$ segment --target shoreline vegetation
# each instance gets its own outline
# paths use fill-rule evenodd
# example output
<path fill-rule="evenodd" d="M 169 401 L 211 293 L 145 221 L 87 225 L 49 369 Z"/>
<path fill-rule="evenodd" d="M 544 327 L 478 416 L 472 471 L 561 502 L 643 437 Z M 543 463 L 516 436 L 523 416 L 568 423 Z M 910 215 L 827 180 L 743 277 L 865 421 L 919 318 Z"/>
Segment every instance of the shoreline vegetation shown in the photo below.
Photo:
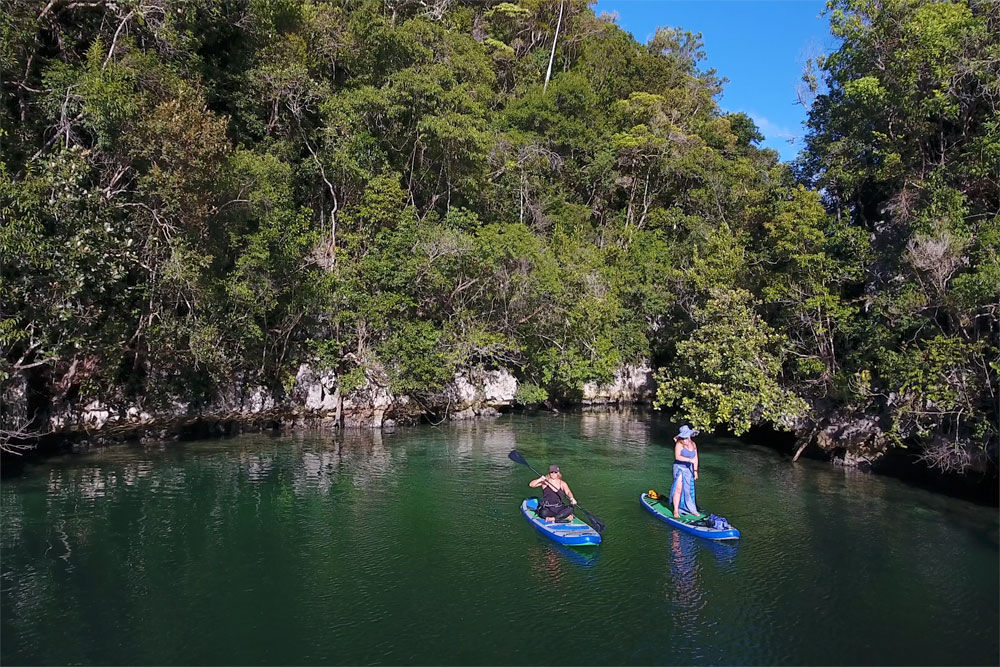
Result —
<path fill-rule="evenodd" d="M 325 429 L 487 415 L 508 408 L 650 401 L 702 431 L 768 429 L 789 434 L 794 455 L 837 452 L 846 465 L 904 457 L 951 479 L 997 479 L 1000 384 L 1000 3 L 836 0 L 827 11 L 839 49 L 806 65 L 800 98 L 809 108 L 805 148 L 794 163 L 781 163 L 748 116 L 719 109 L 724 80 L 703 67 L 700 37 L 681 28 L 662 28 L 643 45 L 580 0 L 454 1 L 165 0 L 61 2 L 15 3 L 0 16 L 0 445 L 7 458 L 63 433 L 160 437 L 206 416 L 220 423 L 316 422 Z"/>

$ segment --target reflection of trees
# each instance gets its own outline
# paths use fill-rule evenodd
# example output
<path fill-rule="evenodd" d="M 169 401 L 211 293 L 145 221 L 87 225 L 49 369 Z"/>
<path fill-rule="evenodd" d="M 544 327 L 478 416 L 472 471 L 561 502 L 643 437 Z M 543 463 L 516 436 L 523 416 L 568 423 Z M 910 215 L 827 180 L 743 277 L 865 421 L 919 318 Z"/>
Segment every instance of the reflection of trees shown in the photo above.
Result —
<path fill-rule="evenodd" d="M 16 547 L 24 527 L 24 515 L 23 496 L 15 491 L 11 483 L 0 484 L 0 543 L 5 551 Z"/>
<path fill-rule="evenodd" d="M 450 568 L 465 567 L 465 551 L 442 564 L 442 545 L 455 543 L 456 528 L 487 523 L 533 533 L 516 512 L 529 475 L 506 459 L 515 446 L 540 466 L 578 446 L 582 455 L 564 458 L 590 475 L 577 492 L 594 488 L 618 495 L 622 466 L 630 465 L 629 443 L 641 441 L 628 418 L 609 412 L 576 416 L 513 417 L 430 428 L 400 428 L 393 434 L 359 431 L 286 437 L 244 436 L 223 441 L 180 443 L 158 450 L 113 447 L 98 454 L 47 462 L 38 473 L 0 484 L 2 614 L 5 629 L 45 634 L 55 623 L 88 637 L 118 626 L 140 634 L 159 620 L 189 612 L 218 619 L 234 605 L 256 605 L 263 590 L 275 600 L 303 599 L 344 609 L 373 590 L 404 586 L 390 575 L 427 568 L 416 580 L 432 592 L 446 587 Z M 738 560 L 736 546 L 714 544 L 666 527 L 668 580 L 658 598 L 668 612 L 678 662 L 701 662 L 714 655 L 706 637 L 718 608 L 737 615 L 724 621 L 737 632 L 753 632 L 758 646 L 770 646 L 794 624 L 778 612 L 799 608 L 807 597 L 824 601 L 827 614 L 844 615 L 855 609 L 881 611 L 909 585 L 924 606 L 893 611 L 901 618 L 914 618 L 945 581 L 955 591 L 937 604 L 950 614 L 967 600 L 981 601 L 983 583 L 958 580 L 983 571 L 961 551 L 970 547 L 970 533 L 997 529 L 992 515 L 875 476 L 804 461 L 791 466 L 770 451 L 706 439 L 700 494 L 710 509 L 724 513 L 747 536 Z M 566 550 L 538 535 L 523 571 L 558 586 L 578 585 L 582 569 L 596 562 L 599 552 Z M 669 456 L 656 445 L 635 460 L 667 467 Z M 231 592 L 231 600 L 206 601 L 192 592 L 214 587 Z M 471 494 L 465 517 L 456 518 L 455 502 Z M 310 631 L 322 631 L 323 614 L 302 622 Z M 734 606 L 718 606 L 721 579 Z M 752 586 L 737 582 L 737 564 L 741 576 L 752 569 Z M 602 459 L 606 465 L 584 466 L 584 456 Z M 609 505 L 594 508 L 604 519 Z M 849 575 L 853 586 L 838 589 Z M 625 511 L 637 511 L 632 497 Z"/>
<path fill-rule="evenodd" d="M 3 589 L 2 608 L 5 632 L 5 659 L 17 645 L 18 633 L 41 634 L 54 622 L 78 629 L 73 641 L 108 632 L 107 623 L 141 629 L 143 620 L 130 618 L 136 609 L 154 618 L 165 606 L 191 605 L 199 596 L 174 593 L 204 589 L 206 581 L 239 579 L 239 568 L 257 568 L 267 560 L 320 558 L 330 545 L 331 498 L 342 476 L 349 486 L 381 484 L 393 471 L 404 448 L 394 453 L 376 437 L 282 439 L 251 436 L 209 443 L 177 443 L 158 452 L 124 447 L 48 464 L 43 475 L 5 482 L 0 490 L 3 509 L 0 536 L 4 557 L 0 566 Z M 307 562 L 288 566 L 288 571 L 307 571 Z M 301 538 L 301 550 L 282 551 Z M 150 595 L 168 598 L 150 602 Z M 317 538 L 303 538 L 311 531 Z"/>
<path fill-rule="evenodd" d="M 468 458 L 478 455 L 484 454 L 491 458 L 506 458 L 507 454 L 517 446 L 517 440 L 513 426 L 508 419 L 500 420 L 471 421 L 457 422 L 442 429 L 442 433 L 445 437 L 449 452 L 464 458 Z"/>
<path fill-rule="evenodd" d="M 174 488 L 183 486 L 183 471 L 176 471 L 172 474 L 159 470 L 154 475 L 154 463 L 146 458 L 127 462 L 116 462 L 111 465 L 93 465 L 67 470 L 54 469 L 50 472 L 47 482 L 47 496 L 51 499 L 69 496 L 89 501 L 93 501 L 112 494 L 120 487 L 135 487 L 145 480 L 151 481 L 154 489 L 159 487 Z"/>
<path fill-rule="evenodd" d="M 352 485 L 359 490 L 376 490 L 387 487 L 387 482 L 398 475 L 400 465 L 405 464 L 406 452 L 404 447 L 391 448 L 387 445 L 385 436 L 378 430 L 358 430 L 344 433 L 338 441 L 338 453 L 340 464 L 349 475 Z"/>
<path fill-rule="evenodd" d="M 581 436 L 590 440 L 600 440 L 604 446 L 615 446 L 622 447 L 648 444 L 650 440 L 650 431 L 648 421 L 642 418 L 642 412 L 633 410 L 584 411 L 579 417 Z"/>

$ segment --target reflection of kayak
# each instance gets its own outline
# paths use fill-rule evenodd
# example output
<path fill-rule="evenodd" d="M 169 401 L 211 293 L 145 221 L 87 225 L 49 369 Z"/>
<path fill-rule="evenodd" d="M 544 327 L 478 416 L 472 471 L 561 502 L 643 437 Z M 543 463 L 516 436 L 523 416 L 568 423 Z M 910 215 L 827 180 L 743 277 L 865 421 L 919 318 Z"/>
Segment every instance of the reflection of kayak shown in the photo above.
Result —
<path fill-rule="evenodd" d="M 640 500 L 643 506 L 658 518 L 677 528 L 706 539 L 721 540 L 740 539 L 740 532 L 734 528 L 719 530 L 707 525 L 700 525 L 708 521 L 701 521 L 707 518 L 707 515 L 700 515 L 682 514 L 680 518 L 673 517 L 673 510 L 671 505 L 665 504 L 660 499 L 652 500 L 647 493 L 641 493 Z"/>
<path fill-rule="evenodd" d="M 556 542 L 568 546 L 590 546 L 599 544 L 601 540 L 600 534 L 578 518 L 574 517 L 572 522 L 558 522 L 548 523 L 537 515 L 538 498 L 529 498 L 522 502 L 521 508 L 523 515 L 537 530 Z"/>

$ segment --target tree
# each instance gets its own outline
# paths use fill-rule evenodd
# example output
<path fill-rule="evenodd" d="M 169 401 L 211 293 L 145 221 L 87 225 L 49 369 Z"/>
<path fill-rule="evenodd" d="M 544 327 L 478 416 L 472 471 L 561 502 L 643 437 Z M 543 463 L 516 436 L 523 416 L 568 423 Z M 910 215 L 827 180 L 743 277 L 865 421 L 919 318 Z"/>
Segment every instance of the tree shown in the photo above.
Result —
<path fill-rule="evenodd" d="M 696 309 L 694 316 L 695 328 L 689 337 L 677 343 L 674 361 L 658 372 L 656 405 L 677 407 L 682 418 L 701 430 L 709 430 L 725 424 L 739 436 L 754 424 L 762 421 L 789 426 L 808 409 L 805 401 L 781 385 L 781 370 L 784 359 L 786 340 L 763 321 L 755 311 L 751 295 L 742 289 L 713 291 L 705 305 Z"/>

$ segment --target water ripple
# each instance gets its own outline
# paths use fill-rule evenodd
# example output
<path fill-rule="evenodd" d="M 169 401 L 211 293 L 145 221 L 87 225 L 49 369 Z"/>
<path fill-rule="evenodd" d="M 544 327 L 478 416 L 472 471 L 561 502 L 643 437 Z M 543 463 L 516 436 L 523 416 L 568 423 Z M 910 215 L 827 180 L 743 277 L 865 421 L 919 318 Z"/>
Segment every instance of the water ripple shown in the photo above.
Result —
<path fill-rule="evenodd" d="M 51 462 L 0 487 L 2 507 L 0 578 L 0 663 L 318 664 L 663 664 L 983 663 L 995 660 L 998 648 L 998 523 L 995 512 L 925 493 L 889 480 L 810 463 L 792 465 L 766 450 L 705 438 L 698 502 L 728 518 L 745 536 L 736 544 L 711 543 L 672 529 L 640 509 L 639 492 L 670 485 L 669 425 L 629 415 L 594 414 L 510 418 L 438 428 L 399 428 L 391 434 L 352 433 L 281 438 L 253 436 L 156 448 L 119 448 Z M 518 512 L 533 473 L 506 458 L 515 446 L 538 468 L 557 461 L 580 501 L 608 525 L 602 546 L 588 550 L 560 547 L 537 533 Z"/>

